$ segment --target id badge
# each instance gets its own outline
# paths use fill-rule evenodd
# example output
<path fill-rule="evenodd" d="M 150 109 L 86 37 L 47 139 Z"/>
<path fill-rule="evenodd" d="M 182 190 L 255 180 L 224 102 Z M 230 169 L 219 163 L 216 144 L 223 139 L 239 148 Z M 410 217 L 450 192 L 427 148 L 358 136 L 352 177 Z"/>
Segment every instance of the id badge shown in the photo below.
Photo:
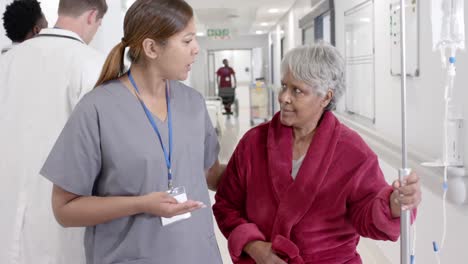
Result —
<path fill-rule="evenodd" d="M 225 81 L 229 82 L 230 81 L 230 77 L 225 77 Z"/>
<path fill-rule="evenodd" d="M 173 189 L 171 190 L 173 191 L 166 191 L 172 196 L 180 203 L 186 202 L 188 200 L 186 192 L 184 187 L 177 187 Z M 161 217 L 162 226 L 165 226 L 182 220 L 187 219 L 191 217 L 191 213 L 187 211 L 187 213 L 179 215 L 174 216 L 169 218 Z"/>

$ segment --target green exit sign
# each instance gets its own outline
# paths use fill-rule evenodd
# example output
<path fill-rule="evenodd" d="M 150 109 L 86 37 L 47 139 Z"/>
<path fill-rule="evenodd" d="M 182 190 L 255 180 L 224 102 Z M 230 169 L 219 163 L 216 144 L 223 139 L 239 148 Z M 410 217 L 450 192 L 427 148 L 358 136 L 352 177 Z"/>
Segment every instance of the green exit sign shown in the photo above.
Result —
<path fill-rule="evenodd" d="M 207 32 L 207 36 L 212 38 L 219 39 L 230 39 L 230 30 L 228 29 L 208 29 Z"/>

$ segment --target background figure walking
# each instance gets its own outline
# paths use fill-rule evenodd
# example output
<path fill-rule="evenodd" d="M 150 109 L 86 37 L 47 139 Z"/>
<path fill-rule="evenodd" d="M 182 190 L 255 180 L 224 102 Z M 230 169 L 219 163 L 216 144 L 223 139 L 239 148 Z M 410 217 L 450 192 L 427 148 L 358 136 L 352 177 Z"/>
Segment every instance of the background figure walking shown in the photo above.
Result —
<path fill-rule="evenodd" d="M 223 65 L 225 66 L 219 68 L 216 73 L 217 74 L 218 94 L 222 99 L 225 110 L 225 114 L 232 114 L 231 107 L 232 103 L 234 103 L 235 97 L 235 90 L 237 83 L 235 72 L 229 65 L 228 59 L 223 59 Z"/>

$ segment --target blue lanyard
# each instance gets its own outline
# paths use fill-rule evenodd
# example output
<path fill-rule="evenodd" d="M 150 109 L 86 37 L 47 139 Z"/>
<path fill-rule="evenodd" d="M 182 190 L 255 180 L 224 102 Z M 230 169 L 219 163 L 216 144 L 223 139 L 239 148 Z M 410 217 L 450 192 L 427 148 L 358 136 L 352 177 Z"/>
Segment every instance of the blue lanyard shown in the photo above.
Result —
<path fill-rule="evenodd" d="M 172 141 L 172 124 L 171 111 L 169 99 L 169 92 L 168 85 L 166 82 L 166 97 L 167 111 L 169 140 L 169 151 L 167 152 L 162 140 L 161 135 L 152 114 L 151 113 L 144 103 L 141 98 L 138 98 L 153 129 L 157 135 L 163 151 L 167 167 L 168 173 L 168 186 L 169 190 L 173 190 L 173 183 L 171 165 Z M 128 75 L 130 81 L 135 89 L 136 92 L 139 96 L 140 94 L 139 90 L 129 70 Z"/>

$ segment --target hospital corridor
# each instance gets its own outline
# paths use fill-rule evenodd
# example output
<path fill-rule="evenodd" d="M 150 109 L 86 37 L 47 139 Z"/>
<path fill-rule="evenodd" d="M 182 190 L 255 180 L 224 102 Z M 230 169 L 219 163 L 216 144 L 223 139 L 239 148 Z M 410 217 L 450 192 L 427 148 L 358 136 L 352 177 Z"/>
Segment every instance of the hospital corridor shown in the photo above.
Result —
<path fill-rule="evenodd" d="M 0 0 L 0 264 L 403 264 L 468 264 L 468 97 L 468 57 L 467 46 L 468 0 L 27 0 Z"/>

